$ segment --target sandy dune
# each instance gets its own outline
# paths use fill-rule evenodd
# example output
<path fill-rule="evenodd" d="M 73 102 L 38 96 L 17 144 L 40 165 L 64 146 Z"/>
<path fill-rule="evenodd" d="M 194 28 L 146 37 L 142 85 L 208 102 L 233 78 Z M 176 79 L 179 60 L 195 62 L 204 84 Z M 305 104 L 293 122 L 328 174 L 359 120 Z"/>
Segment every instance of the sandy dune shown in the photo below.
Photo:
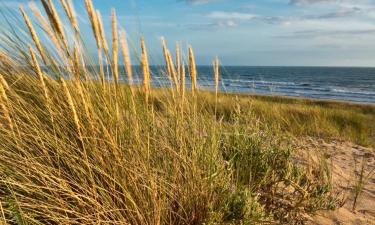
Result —
<path fill-rule="evenodd" d="M 352 224 L 359 225 L 363 224 L 370 225 L 375 224 L 375 176 L 374 172 L 375 166 L 375 149 L 367 148 L 353 144 L 349 142 L 339 141 L 334 141 L 328 142 L 321 140 L 306 139 L 304 142 L 303 147 L 300 147 L 300 154 L 311 158 L 315 155 L 322 154 L 327 160 L 332 169 L 332 177 L 335 190 L 343 196 L 343 206 L 333 211 L 329 211 L 319 212 L 311 218 L 307 224 L 330 225 L 341 225 Z M 361 168 L 364 159 L 365 165 L 365 176 L 372 172 L 372 176 L 368 179 L 360 196 L 355 211 L 352 210 L 353 202 L 353 186 Z M 316 156 L 314 160 L 319 160 Z"/>

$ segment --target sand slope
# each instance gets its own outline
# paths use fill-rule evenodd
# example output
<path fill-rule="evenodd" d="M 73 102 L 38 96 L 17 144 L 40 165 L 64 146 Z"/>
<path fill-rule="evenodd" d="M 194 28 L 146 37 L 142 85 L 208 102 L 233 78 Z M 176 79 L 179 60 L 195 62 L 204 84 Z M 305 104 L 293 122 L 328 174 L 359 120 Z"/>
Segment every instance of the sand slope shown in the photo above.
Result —
<path fill-rule="evenodd" d="M 375 151 L 374 149 L 362 147 L 349 142 L 341 141 L 336 141 L 326 142 L 322 140 L 310 139 L 303 140 L 303 147 L 299 147 L 300 151 L 300 155 L 306 156 L 315 160 L 319 160 L 318 157 L 312 157 L 315 155 L 322 154 L 332 169 L 332 175 L 335 191 L 339 193 L 344 197 L 343 206 L 333 211 L 323 211 L 318 213 L 309 219 L 310 221 L 306 224 L 333 225 L 340 225 L 353 224 L 358 225 L 362 224 L 375 225 L 375 174 L 373 173 L 366 183 L 362 193 L 359 198 L 355 211 L 352 210 L 353 202 L 353 186 L 361 168 L 362 162 L 365 162 L 365 174 L 367 175 L 375 169 Z"/>

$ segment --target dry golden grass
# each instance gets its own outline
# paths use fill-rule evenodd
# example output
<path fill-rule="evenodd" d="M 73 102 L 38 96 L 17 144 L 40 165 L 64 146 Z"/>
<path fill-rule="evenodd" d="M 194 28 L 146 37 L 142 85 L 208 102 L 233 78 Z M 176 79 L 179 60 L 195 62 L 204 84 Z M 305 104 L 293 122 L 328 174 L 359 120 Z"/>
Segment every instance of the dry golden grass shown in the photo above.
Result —
<path fill-rule="evenodd" d="M 64 58 L 64 53 L 61 44 L 58 40 L 55 33 L 52 29 L 48 22 L 37 7 L 34 2 L 30 2 L 29 5 L 30 8 L 34 15 L 38 20 L 39 24 L 41 25 L 53 44 L 57 51 L 57 52 L 61 58 Z"/>
<path fill-rule="evenodd" d="M 65 34 L 64 30 L 63 25 L 58 14 L 54 4 L 52 0 L 48 0 L 48 8 L 45 0 L 43 0 L 45 6 L 46 12 L 50 20 L 50 23 L 54 29 L 56 34 L 58 35 L 63 43 L 66 51 L 69 56 L 69 48 L 67 40 Z"/>
<path fill-rule="evenodd" d="M 38 37 L 33 27 L 29 18 L 24 10 L 22 6 L 20 6 L 20 10 L 22 15 L 29 30 L 31 36 L 35 44 L 36 48 L 37 48 L 42 59 L 45 64 L 47 64 L 46 56 L 45 55 L 43 49 L 41 45 Z"/>
<path fill-rule="evenodd" d="M 0 199 L 0 221 L 11 224 L 228 224 L 299 223 L 302 214 L 311 213 L 319 209 L 333 209 L 337 202 L 332 194 L 328 169 L 317 165 L 308 173 L 293 161 L 293 150 L 290 144 L 290 134 L 279 127 L 294 129 L 307 114 L 315 113 L 317 120 L 311 127 L 326 119 L 323 115 L 338 116 L 339 110 L 325 114 L 327 109 L 317 107 L 307 108 L 291 106 L 282 101 L 273 105 L 254 97 L 219 94 L 219 59 L 214 60 L 215 93 L 200 91 L 197 82 L 197 71 L 193 50 L 189 46 L 187 63 L 181 57 L 184 53 L 177 44 L 175 62 L 164 41 L 165 72 L 173 84 L 165 89 L 151 87 L 152 74 L 145 42 L 141 37 L 139 61 L 140 74 L 132 70 L 127 40 L 123 32 L 118 35 L 116 16 L 112 12 L 112 50 L 108 48 L 100 13 L 96 11 L 90 0 L 84 0 L 97 50 L 99 61 L 92 64 L 80 38 L 80 31 L 71 1 L 61 0 L 62 6 L 75 35 L 67 34 L 52 0 L 42 1 L 48 22 L 36 8 L 32 10 L 43 28 L 40 35 L 36 33 L 21 6 L 21 11 L 29 31 L 29 38 L 21 43 L 15 32 L 11 45 L 5 45 L 0 52 Z M 129 83 L 119 83 L 118 42 L 120 46 Z M 46 46 L 37 39 L 44 32 L 54 46 Z M 186 90 L 185 64 L 189 70 L 192 90 Z M 44 53 L 44 48 L 51 52 L 60 52 L 67 60 L 60 60 L 52 54 Z M 111 62 L 112 70 L 104 70 L 103 51 L 106 59 Z M 133 76 L 142 78 L 140 83 L 133 82 Z M 30 63 L 31 67 L 20 66 L 25 61 Z M 336 120 L 347 120 L 349 113 Z M 36 46 L 37 53 L 28 45 L 32 43 Z M 113 74 L 114 82 L 105 79 Z M 98 63 L 99 73 L 94 69 Z M 13 53 L 16 45 L 19 52 Z M 338 125 L 329 124 L 336 129 Z M 300 132 L 306 134 L 301 127 Z"/>
<path fill-rule="evenodd" d="M 98 27 L 99 31 L 101 44 L 103 47 L 104 52 L 107 56 L 109 53 L 108 46 L 105 34 L 103 25 L 101 16 L 100 11 L 96 10 L 96 14 L 98 23 Z"/>
<path fill-rule="evenodd" d="M 176 63 L 177 73 L 178 82 L 181 82 L 181 60 L 180 51 L 180 47 L 179 43 L 176 43 L 175 50 L 175 54 L 176 60 L 175 58 Z"/>
<path fill-rule="evenodd" d="M 186 79 L 185 75 L 186 77 L 185 70 L 185 65 L 183 61 L 181 69 L 181 88 L 182 102 L 184 102 L 185 95 L 186 91 L 186 80 L 184 79 Z"/>
<path fill-rule="evenodd" d="M 9 101 L 7 96 L 5 90 L 9 88 L 6 82 L 2 76 L 0 75 L 1 82 L 0 85 L 0 103 L 2 110 L 2 114 L 3 112 L 4 116 L 13 135 L 15 135 L 14 132 L 14 128 L 12 120 L 10 116 L 9 109 L 8 110 Z"/>
<path fill-rule="evenodd" d="M 168 63 L 169 65 L 173 82 L 173 84 L 175 87 L 177 94 L 179 91 L 179 85 L 177 76 L 172 57 L 168 49 L 167 54 L 167 59 L 169 63 Z"/>
<path fill-rule="evenodd" d="M 129 52 L 129 50 L 125 34 L 124 32 L 120 32 L 120 43 L 121 51 L 123 56 L 124 64 L 127 76 L 128 81 L 131 86 L 133 83 L 133 79 L 131 63 Z"/>
<path fill-rule="evenodd" d="M 219 59 L 217 58 L 215 58 L 213 62 L 214 77 L 215 91 L 215 101 L 217 102 L 219 87 Z"/>
<path fill-rule="evenodd" d="M 117 28 L 116 13 L 114 9 L 112 9 L 112 58 L 113 62 L 112 69 L 115 83 L 118 84 L 118 39 Z"/>
<path fill-rule="evenodd" d="M 145 95 L 145 99 L 146 103 L 148 103 L 150 92 L 150 72 L 149 67 L 147 50 L 145 44 L 143 36 L 141 39 L 141 66 L 143 82 L 143 90 Z"/>
<path fill-rule="evenodd" d="M 74 30 L 76 35 L 79 34 L 79 28 L 78 23 L 76 17 L 75 11 L 71 0 L 65 1 L 67 0 L 62 0 L 60 1 L 66 14 L 69 19 L 70 23 L 72 26 Z"/>
<path fill-rule="evenodd" d="M 50 106 L 51 108 L 50 103 L 47 86 L 46 85 L 44 76 L 40 68 L 38 61 L 34 52 L 32 48 L 30 47 L 29 46 L 29 51 L 32 59 L 32 63 L 35 73 L 38 77 L 43 90 L 44 97 L 46 102 L 47 109 L 50 111 L 51 111 Z M 53 117 L 52 120 L 53 122 Z"/>
<path fill-rule="evenodd" d="M 196 65 L 193 51 L 192 47 L 189 47 L 189 69 L 191 81 L 191 90 L 194 92 L 197 88 L 197 76 Z"/>
<path fill-rule="evenodd" d="M 91 28 L 92 28 L 95 39 L 97 44 L 97 48 L 99 49 L 101 48 L 101 44 L 100 33 L 101 33 L 99 29 L 101 29 L 99 25 L 99 20 L 97 16 L 96 12 L 91 1 L 92 0 L 85 0 L 85 4 L 91 24 Z M 103 32 L 104 34 L 104 31 Z"/>

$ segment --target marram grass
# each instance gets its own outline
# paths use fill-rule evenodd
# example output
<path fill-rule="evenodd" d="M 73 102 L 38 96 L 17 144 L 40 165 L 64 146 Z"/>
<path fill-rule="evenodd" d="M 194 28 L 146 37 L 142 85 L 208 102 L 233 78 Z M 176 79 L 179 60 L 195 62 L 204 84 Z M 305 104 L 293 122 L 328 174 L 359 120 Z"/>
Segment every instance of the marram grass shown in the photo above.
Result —
<path fill-rule="evenodd" d="M 4 224 L 242 224 L 299 223 L 303 214 L 313 212 L 319 209 L 333 209 L 336 205 L 336 200 L 331 192 L 330 174 L 326 167 L 319 165 L 300 166 L 293 162 L 293 151 L 288 133 L 277 125 L 268 123 L 262 110 L 268 110 L 269 105 L 259 106 L 259 100 L 220 94 L 218 90 L 220 76 L 219 59 L 214 59 L 215 93 L 209 93 L 199 90 L 193 49 L 188 47 L 188 63 L 181 59 L 184 54 L 180 46 L 176 47 L 175 63 L 169 50 L 163 44 L 166 63 L 165 72 L 171 76 L 172 87 L 164 89 L 152 88 L 150 84 L 151 77 L 145 40 L 141 38 L 140 45 L 141 85 L 118 83 L 117 41 L 124 60 L 126 76 L 131 81 L 135 72 L 131 70 L 130 53 L 124 32 L 118 32 L 116 17 L 112 16 L 112 45 L 116 49 L 109 49 L 100 16 L 90 0 L 84 0 L 98 53 L 97 61 L 88 58 L 80 36 L 80 29 L 76 20 L 72 1 L 43 1 L 43 8 L 48 18 L 48 22 L 38 12 L 35 20 L 30 20 L 26 10 L 20 9 L 26 22 L 13 29 L 20 32 L 10 33 L 2 29 L 3 46 L 0 50 L 0 219 Z M 192 84 L 192 90 L 186 89 L 186 68 Z M 60 15 L 54 6 L 62 3 L 64 15 Z M 68 34 L 66 26 L 73 26 L 73 35 Z M 41 42 L 38 37 L 47 37 L 50 42 Z M 110 64 L 111 70 L 104 70 L 105 61 Z M 47 28 L 39 31 L 31 28 L 38 26 Z M 70 24 L 61 23 L 68 20 Z M 34 8 L 32 12 L 40 11 Z"/>

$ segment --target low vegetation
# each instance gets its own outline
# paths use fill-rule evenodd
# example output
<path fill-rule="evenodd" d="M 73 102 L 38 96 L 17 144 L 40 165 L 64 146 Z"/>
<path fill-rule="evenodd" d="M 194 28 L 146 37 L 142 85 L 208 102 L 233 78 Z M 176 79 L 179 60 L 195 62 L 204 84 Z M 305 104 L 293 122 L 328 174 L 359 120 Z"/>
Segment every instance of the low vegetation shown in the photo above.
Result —
<path fill-rule="evenodd" d="M 358 104 L 342 102 L 338 102 L 323 100 L 316 100 L 270 96 L 255 96 L 241 95 L 236 97 L 243 107 L 251 107 L 255 115 L 262 119 L 268 126 L 278 128 L 291 134 L 298 137 L 311 136 L 326 139 L 337 139 L 350 141 L 364 146 L 375 147 L 375 105 Z M 234 96 L 228 94 L 222 97 L 222 112 L 227 112 L 234 104 L 232 100 Z"/>
<path fill-rule="evenodd" d="M 337 201 L 331 191 L 332 187 L 329 168 L 320 165 L 302 166 L 293 161 L 294 152 L 291 141 L 293 136 L 313 135 L 345 138 L 370 145 L 374 129 L 371 125 L 374 109 L 366 106 L 347 106 L 343 104 L 255 96 L 251 97 L 206 92 L 199 90 L 193 50 L 189 47 L 187 67 L 181 57 L 182 53 L 178 47 L 174 61 L 166 45 L 162 44 L 166 64 L 164 74 L 171 82 L 171 88 L 157 89 L 150 86 L 151 75 L 145 41 L 141 40 L 140 59 L 142 84 L 134 83 L 127 42 L 124 32 L 118 32 L 115 12 L 112 13 L 112 49 L 108 47 L 99 14 L 89 0 L 85 1 L 98 51 L 98 62 L 92 62 L 83 46 L 71 1 L 60 0 L 61 5 L 70 23 L 64 27 L 52 1 L 43 1 L 44 13 L 32 5 L 30 9 L 37 22 L 29 18 L 28 12 L 21 8 L 26 27 L 15 28 L 15 32 L 2 31 L 3 44 L 0 55 L 0 220 L 6 224 L 260 224 L 281 223 L 302 224 L 304 214 L 336 207 Z M 219 61 L 215 59 L 213 65 L 217 88 L 219 76 Z M 122 54 L 125 71 L 119 71 L 118 52 Z M 43 45 L 39 38 L 42 32 L 53 45 Z M 126 84 L 118 82 L 120 74 L 125 74 Z M 41 27 L 40 33 L 35 30 L 33 22 Z M 67 30 L 72 30 L 71 39 L 67 39 Z M 185 79 L 190 79 L 191 86 L 187 86 Z"/>

